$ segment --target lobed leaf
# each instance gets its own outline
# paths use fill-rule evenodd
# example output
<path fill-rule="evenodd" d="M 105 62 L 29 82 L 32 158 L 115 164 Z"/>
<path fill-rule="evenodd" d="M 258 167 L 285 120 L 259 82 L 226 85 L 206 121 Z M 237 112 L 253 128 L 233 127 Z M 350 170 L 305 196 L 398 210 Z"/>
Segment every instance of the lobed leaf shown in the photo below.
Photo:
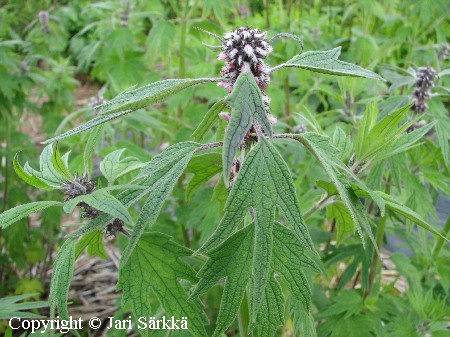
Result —
<path fill-rule="evenodd" d="M 257 250 L 255 238 L 256 223 L 252 223 L 232 235 L 219 245 L 208 252 L 208 260 L 197 275 L 200 279 L 191 297 L 202 295 L 225 277 L 225 283 L 215 330 L 213 336 L 220 336 L 234 320 L 245 293 L 247 286 L 251 285 L 251 302 L 254 303 L 255 290 L 254 286 L 259 275 L 252 272 L 255 264 L 260 263 L 254 258 Z M 309 307 L 311 290 L 303 270 L 307 268 L 319 271 L 314 262 L 304 254 L 305 249 L 303 244 L 290 229 L 275 221 L 272 225 L 273 235 L 273 244 L 271 248 L 273 252 L 270 259 L 270 271 L 256 314 L 256 320 L 252 326 L 256 328 L 257 336 L 273 336 L 278 326 L 284 322 L 284 301 L 280 287 L 273 277 L 274 272 L 278 273 L 286 283 L 288 288 L 294 297 L 302 302 L 305 306 Z"/>
<path fill-rule="evenodd" d="M 237 178 L 228 197 L 225 207 L 225 213 L 220 223 L 215 231 L 204 245 L 200 249 L 201 252 L 205 252 L 218 245 L 234 232 L 243 219 L 250 207 L 254 206 L 258 207 L 261 202 L 261 196 L 256 192 L 263 190 L 271 191 L 272 193 L 265 194 L 268 200 L 272 200 L 273 208 L 277 204 L 296 234 L 303 243 L 312 250 L 315 251 L 314 246 L 310 237 L 302 216 L 292 179 L 288 168 L 281 156 L 272 144 L 268 140 L 260 139 L 260 141 L 247 155 L 241 167 Z M 264 176 L 264 180 L 259 178 Z"/>
<path fill-rule="evenodd" d="M 17 303 L 18 301 L 30 299 L 35 296 L 40 294 L 36 293 L 31 294 L 20 295 L 5 297 L 0 299 L 0 319 L 3 320 L 9 319 L 15 317 L 19 317 L 23 319 L 35 319 L 44 318 L 44 316 L 30 312 L 25 312 L 21 310 L 26 310 L 42 308 L 48 307 L 48 303 L 45 301 L 30 301 L 19 303 Z"/>
<path fill-rule="evenodd" d="M 135 248 L 119 272 L 119 279 L 117 288 L 123 290 L 123 305 L 130 303 L 135 317 L 149 317 L 153 315 L 149 303 L 151 290 L 155 293 L 164 309 L 166 317 L 173 316 L 177 318 L 186 317 L 188 322 L 189 334 L 194 337 L 207 336 L 203 325 L 205 317 L 200 302 L 188 299 L 188 295 L 179 282 L 180 279 L 196 282 L 195 272 L 182 258 L 190 256 L 192 252 L 174 242 L 166 235 L 159 233 L 149 233 L 142 236 L 137 243 Z"/>
<path fill-rule="evenodd" d="M 273 233 L 273 258 L 272 262 L 274 270 L 278 272 L 284 279 L 292 295 L 299 301 L 304 304 L 305 308 L 309 310 L 311 299 L 311 291 L 307 280 L 303 270 L 307 268 L 314 270 L 316 272 L 320 272 L 315 262 L 304 254 L 304 245 L 292 232 L 289 228 L 283 226 L 279 223 L 275 222 Z"/>
<path fill-rule="evenodd" d="M 256 337 L 270 337 L 274 336 L 279 326 L 284 325 L 284 299 L 280 285 L 272 274 L 266 286 L 264 297 L 262 300 L 256 323 Z"/>
<path fill-rule="evenodd" d="M 149 162 L 149 164 L 143 167 L 138 178 L 143 178 L 141 185 L 149 187 L 150 192 L 150 196 L 143 206 L 135 225 L 128 245 L 124 252 L 121 261 L 121 265 L 125 264 L 147 226 L 152 226 L 156 220 L 163 205 L 179 178 L 186 168 L 194 153 L 201 144 L 189 142 L 184 142 L 172 146 Z"/>
<path fill-rule="evenodd" d="M 208 252 L 209 259 L 200 270 L 197 275 L 200 279 L 193 292 L 192 297 L 198 296 L 203 294 L 217 283 L 221 279 L 226 277 L 226 280 L 222 297 L 219 314 L 216 323 L 216 328 L 212 337 L 218 337 L 224 332 L 233 321 L 237 313 L 245 292 L 246 286 L 252 276 L 251 269 L 252 271 L 254 226 L 249 225 L 232 235 L 224 242 L 217 247 Z"/>

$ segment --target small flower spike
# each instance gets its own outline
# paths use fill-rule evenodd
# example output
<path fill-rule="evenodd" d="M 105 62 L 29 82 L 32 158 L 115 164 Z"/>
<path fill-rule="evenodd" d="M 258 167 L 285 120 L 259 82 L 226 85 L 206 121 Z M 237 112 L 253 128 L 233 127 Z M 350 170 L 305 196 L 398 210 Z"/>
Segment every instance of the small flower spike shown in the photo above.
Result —
<path fill-rule="evenodd" d="M 65 202 L 81 195 L 85 195 L 90 194 L 95 191 L 95 182 L 89 179 L 86 173 L 80 177 L 75 173 L 73 181 L 67 181 L 62 184 L 62 191 L 66 196 L 64 200 Z M 80 202 L 77 206 L 79 206 L 82 210 L 82 217 L 92 219 L 96 218 L 100 212 L 98 210 L 90 206 L 84 202 Z"/>
<path fill-rule="evenodd" d="M 420 67 L 417 72 L 415 86 L 412 96 L 413 105 L 412 110 L 418 113 L 423 113 L 427 111 L 428 107 L 427 103 L 431 96 L 431 90 L 434 86 L 434 83 L 437 77 L 437 72 L 433 68 L 428 66 L 429 67 Z"/>

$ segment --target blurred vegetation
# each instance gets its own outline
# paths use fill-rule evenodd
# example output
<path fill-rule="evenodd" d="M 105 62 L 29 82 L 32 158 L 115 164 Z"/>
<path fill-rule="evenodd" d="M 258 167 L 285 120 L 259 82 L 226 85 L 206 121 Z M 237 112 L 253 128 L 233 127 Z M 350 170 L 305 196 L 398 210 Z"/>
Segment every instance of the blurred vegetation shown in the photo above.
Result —
<path fill-rule="evenodd" d="M 247 25 L 268 31 L 268 37 L 280 32 L 291 32 L 301 37 L 305 50 L 328 50 L 342 45 L 342 59 L 373 70 L 386 78 L 387 83 L 355 78 L 339 78 L 302 71 L 281 70 L 274 75 L 267 92 L 271 99 L 271 112 L 278 120 L 274 132 L 316 131 L 336 138 L 336 129 L 344 130 L 344 136 L 355 135 L 367 104 L 377 101 L 381 117 L 411 102 L 416 69 L 431 65 L 440 75 L 429 108 L 419 119 L 438 124 L 424 141 L 396 157 L 376 162 L 362 177 L 371 188 L 388 191 L 438 227 L 441 222 L 434 207 L 440 195 L 450 196 L 448 145 L 450 130 L 447 68 L 450 30 L 448 23 L 449 3 L 444 0 L 341 0 L 187 1 L 157 0 L 117 1 L 17 1 L 0 1 L 0 150 L 1 164 L 0 187 L 0 212 L 29 201 L 63 200 L 60 191 L 36 191 L 18 178 L 13 169 L 13 156 L 20 151 L 19 159 L 37 168 L 42 141 L 82 123 L 95 115 L 95 104 L 111 98 L 130 87 L 168 78 L 217 77 L 223 64 L 202 42 L 213 45 L 218 41 L 192 27 L 197 26 L 220 35 L 237 27 Z M 360 242 L 351 235 L 336 239 L 334 210 L 326 209 L 316 213 L 307 220 L 315 243 L 326 247 L 323 261 L 324 275 L 313 277 L 313 316 L 319 336 L 361 336 L 361 330 L 368 336 L 444 336 L 449 316 L 450 254 L 445 246 L 393 213 L 387 217 L 386 232 L 399 238 L 410 253 L 410 259 L 397 252 L 392 257 L 398 271 L 408 282 L 410 289 L 400 295 L 394 286 L 397 279 L 382 287 L 376 278 L 376 295 L 367 299 L 357 285 L 368 280 L 369 275 L 364 275 L 364 252 Z M 222 88 L 210 84 L 186 90 L 165 101 L 137 111 L 102 127 L 88 170 L 106 187 L 108 181 L 100 174 L 99 161 L 116 149 L 126 149 L 123 155 L 145 162 L 170 144 L 188 140 L 210 106 L 225 95 Z M 47 299 L 49 286 L 48 271 L 69 226 L 79 224 L 79 219 L 63 218 L 62 210 L 52 208 L 0 231 L 0 297 L 37 293 L 33 299 Z M 183 184 L 179 184 L 164 208 L 155 228 L 196 249 L 212 231 L 220 219 L 223 200 L 212 199 L 215 187 L 206 185 L 186 202 Z M 327 179 L 312 155 L 287 142 L 283 147 L 285 159 L 291 167 L 303 212 L 309 209 L 319 200 L 322 191 L 315 182 Z M 89 133 L 76 135 L 58 144 L 61 152 L 70 151 L 70 172 L 85 172 L 84 149 Z M 286 310 L 292 314 L 284 327 L 296 336 L 309 336 L 309 327 L 298 303 L 291 299 Z M 292 41 L 277 42 L 268 63 L 277 65 L 299 53 L 299 45 Z M 207 296 L 207 312 L 213 322 L 218 312 L 220 290 L 215 288 Z M 227 125 L 222 121 L 210 134 L 211 139 Z M 375 222 L 380 218 L 375 206 L 369 209 Z M 350 155 L 344 159 L 350 165 Z"/>

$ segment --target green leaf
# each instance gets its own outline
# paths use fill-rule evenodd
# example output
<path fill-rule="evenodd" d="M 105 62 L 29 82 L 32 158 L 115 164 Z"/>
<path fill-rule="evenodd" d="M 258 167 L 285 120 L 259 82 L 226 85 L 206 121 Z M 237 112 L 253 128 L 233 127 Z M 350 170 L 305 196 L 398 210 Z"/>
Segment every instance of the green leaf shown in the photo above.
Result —
<path fill-rule="evenodd" d="M 119 95 L 107 102 L 97 107 L 100 111 L 101 115 L 84 124 L 62 134 L 45 141 L 43 144 L 48 144 L 68 137 L 84 131 L 129 113 L 145 107 L 150 104 L 163 99 L 191 86 L 202 83 L 211 82 L 216 82 L 220 80 L 216 78 L 201 78 L 199 79 L 170 79 L 153 83 L 134 90 L 128 90 Z"/>
<path fill-rule="evenodd" d="M 292 295 L 309 310 L 311 299 L 311 292 L 310 287 L 303 270 L 307 269 L 311 269 L 316 272 L 320 272 L 314 261 L 304 254 L 305 250 L 304 244 L 293 233 L 290 229 L 275 222 L 273 232 L 273 269 L 279 273 L 285 281 Z"/>
<path fill-rule="evenodd" d="M 86 247 L 87 249 L 87 253 L 89 257 L 97 256 L 103 259 L 107 259 L 108 257 L 105 247 L 104 242 L 104 236 L 102 231 L 97 230 L 87 234 L 80 239 L 76 245 L 75 256 L 76 260 L 81 254 Z"/>
<path fill-rule="evenodd" d="M 190 142 L 185 142 L 173 145 L 157 156 L 147 165 L 142 168 L 138 178 L 143 179 L 142 184 L 149 187 L 150 191 L 150 195 L 142 208 L 133 230 L 129 243 L 122 256 L 121 264 L 124 265 L 133 251 L 139 239 L 147 227 L 154 224 L 165 201 L 171 192 L 174 186 L 187 166 L 193 155 L 201 144 Z"/>
<path fill-rule="evenodd" d="M 439 145 L 441 149 L 441 152 L 445 162 L 445 165 L 448 165 L 449 148 L 450 136 L 450 122 L 447 117 L 448 116 L 443 116 L 438 122 L 436 125 L 436 132 Z M 442 110 L 445 111 L 445 109 Z"/>
<path fill-rule="evenodd" d="M 68 181 L 72 181 L 73 179 L 72 175 L 71 174 L 63 161 L 57 147 L 56 145 L 52 156 L 52 163 L 53 167 L 56 171 L 58 173 Z"/>
<path fill-rule="evenodd" d="M 44 188 L 42 189 L 50 188 L 52 187 L 40 179 L 28 173 L 23 169 L 18 160 L 18 154 L 16 154 L 13 161 L 13 166 L 15 171 L 18 176 L 28 184 L 38 188 Z"/>
<path fill-rule="evenodd" d="M 150 104 L 161 100 L 177 93 L 184 89 L 198 84 L 210 82 L 216 82 L 220 80 L 219 78 L 200 78 L 198 79 L 169 79 L 153 83 L 134 90 L 128 90 L 119 95 L 107 102 L 97 107 L 99 109 L 101 114 L 109 114 L 127 110 L 134 111 L 145 107 Z"/>
<path fill-rule="evenodd" d="M 336 240 L 338 245 L 343 242 L 343 240 L 349 236 L 349 235 L 354 233 L 356 229 L 354 222 L 349 211 L 342 202 L 336 202 L 328 208 L 329 212 L 329 219 L 336 218 L 336 230 L 337 236 Z"/>
<path fill-rule="evenodd" d="M 404 216 L 415 223 L 419 226 L 438 236 L 442 238 L 448 242 L 450 242 L 450 240 L 443 236 L 440 232 L 427 222 L 417 213 L 412 210 L 408 207 L 398 202 L 391 196 L 380 191 L 375 192 L 380 195 L 385 201 L 388 208 L 395 212 Z"/>
<path fill-rule="evenodd" d="M 85 195 L 81 195 L 66 202 L 63 208 L 66 213 L 71 213 L 78 203 L 83 202 L 96 209 L 100 211 L 108 214 L 123 221 L 127 224 L 132 224 L 132 219 L 127 209 L 117 198 L 110 194 L 104 189 L 100 189 L 102 190 L 97 190 L 90 194 Z"/>
<path fill-rule="evenodd" d="M 93 220 L 87 224 L 80 228 L 74 231 L 67 235 L 67 237 L 76 237 L 90 233 L 96 230 L 100 230 L 106 227 L 114 219 L 110 214 L 102 213 Z M 128 208 L 135 203 L 141 199 L 142 197 L 147 196 L 150 191 L 150 187 L 146 187 L 141 184 L 137 184 L 138 186 L 142 186 L 142 189 L 138 189 L 134 187 L 123 191 L 117 195 L 117 199 L 127 208 Z"/>
<path fill-rule="evenodd" d="M 253 274 L 254 265 L 260 262 L 255 259 L 255 252 L 257 248 L 255 242 L 255 224 L 252 223 L 232 235 L 219 245 L 208 252 L 208 260 L 198 273 L 199 281 L 191 297 L 202 295 L 222 279 L 226 279 L 219 313 L 216 323 L 216 327 L 213 336 L 220 336 L 233 321 L 237 313 L 247 287 L 251 280 L 253 285 L 258 275 Z M 258 330 L 258 335 L 265 336 L 272 336 L 272 331 L 283 322 L 284 310 L 284 301 L 279 286 L 273 278 L 274 271 L 281 275 L 292 295 L 309 308 L 311 291 L 303 269 L 310 268 L 316 271 L 318 270 L 314 262 L 303 253 L 305 249 L 303 244 L 290 229 L 274 221 L 273 226 L 273 241 L 271 259 L 271 268 L 260 303 L 255 326 Z M 260 321 L 271 314 L 271 318 L 262 323 Z M 254 288 L 250 294 L 255 295 Z M 256 302 L 251 296 L 250 301 Z"/>
<path fill-rule="evenodd" d="M 356 139 L 354 143 L 355 151 L 357 156 L 360 157 L 365 150 L 365 147 L 368 145 L 366 140 L 370 132 L 376 124 L 378 116 L 378 108 L 376 102 L 371 103 L 366 105 L 366 108 L 362 119 L 360 124 Z"/>
<path fill-rule="evenodd" d="M 378 123 L 374 123 L 378 115 L 376 105 L 369 105 L 365 113 L 368 117 L 363 117 L 363 123 L 358 132 L 357 141 L 355 145 L 356 155 L 359 163 L 381 160 L 393 155 L 407 150 L 423 136 L 433 125 L 433 123 L 409 133 L 405 132 L 412 122 L 406 123 L 400 126 L 399 125 L 408 111 L 411 105 L 404 106 L 381 119 Z"/>
<path fill-rule="evenodd" d="M 205 252 L 216 246 L 234 232 L 243 219 L 248 210 L 253 206 L 257 206 L 261 201 L 261 197 L 257 191 L 266 190 L 271 191 L 270 198 L 274 205 L 278 205 L 289 224 L 302 242 L 313 251 L 315 250 L 307 229 L 302 217 L 292 178 L 287 165 L 279 153 L 272 144 L 268 141 L 261 139 L 259 143 L 249 152 L 244 161 L 234 184 L 226 202 L 224 215 L 216 230 L 204 245 L 200 249 L 201 252 Z M 258 179 L 263 176 L 266 178 Z"/>
<path fill-rule="evenodd" d="M 275 335 L 278 327 L 284 325 L 284 298 L 279 284 L 272 275 L 269 279 L 265 292 L 265 296 L 262 300 L 256 323 L 256 337 L 271 337 Z"/>
<path fill-rule="evenodd" d="M 40 294 L 35 293 L 33 294 L 29 294 L 0 298 L 0 319 L 3 320 L 9 319 L 15 317 L 19 317 L 23 319 L 37 319 L 45 317 L 31 312 L 25 312 L 22 310 L 28 310 L 48 307 L 48 303 L 43 301 L 29 301 L 21 303 L 16 303 L 22 300 L 29 299 Z"/>
<path fill-rule="evenodd" d="M 211 128 L 213 124 L 218 117 L 218 114 L 223 111 L 228 110 L 228 106 L 222 99 L 213 105 L 208 111 L 205 116 L 192 135 L 192 136 L 196 142 L 200 142 Z"/>
<path fill-rule="evenodd" d="M 273 69 L 278 69 L 284 67 L 297 67 L 316 72 L 341 76 L 350 76 L 361 77 L 385 81 L 382 77 L 373 72 L 360 67 L 356 65 L 338 60 L 338 58 L 341 52 L 341 46 L 328 51 L 311 51 L 303 53 L 294 57 L 285 63 Z"/>
<path fill-rule="evenodd" d="M 333 137 L 333 145 L 338 149 L 340 154 L 339 157 L 341 161 L 346 162 L 350 157 L 353 151 L 353 146 L 350 139 L 340 127 L 336 127 Z"/>
<path fill-rule="evenodd" d="M 112 152 L 105 156 L 103 160 L 100 164 L 100 170 L 108 181 L 108 185 L 112 185 L 116 179 L 124 175 L 142 167 L 144 164 L 140 163 L 140 161 L 133 157 L 129 157 L 121 159 L 122 154 L 127 149 L 119 149 Z"/>
<path fill-rule="evenodd" d="M 105 115 L 100 115 L 87 122 L 68 131 L 64 133 L 42 142 L 42 144 L 50 144 L 56 141 L 58 141 L 85 131 L 95 127 L 102 124 L 110 121 L 127 114 L 134 110 L 126 110 L 122 111 Z"/>
<path fill-rule="evenodd" d="M 252 275 L 252 271 L 254 226 L 250 225 L 237 232 L 220 245 L 207 253 L 209 258 L 197 275 L 200 279 L 191 297 L 202 295 L 224 277 L 226 279 L 219 312 L 213 337 L 218 337 L 224 332 L 233 321 L 237 313 L 245 292 L 246 287 Z"/>
<path fill-rule="evenodd" d="M 164 309 L 166 317 L 173 316 L 177 318 L 187 317 L 190 335 L 194 337 L 207 335 L 203 326 L 204 318 L 201 302 L 188 299 L 188 295 L 179 282 L 180 278 L 194 283 L 197 281 L 194 270 L 181 259 L 192 254 L 190 250 L 175 243 L 166 235 L 159 233 L 149 233 L 142 236 L 137 243 L 126 264 L 120 269 L 119 276 L 118 289 L 123 289 L 123 305 L 130 303 L 135 317 L 149 317 L 154 315 L 149 305 L 151 291 L 155 293 Z"/>
<path fill-rule="evenodd" d="M 255 223 L 254 254 L 253 272 L 254 278 L 251 300 L 252 316 L 251 314 L 252 323 L 256 322 L 259 307 L 264 296 L 264 292 L 269 275 L 273 239 L 272 231 L 277 204 L 287 220 L 290 227 L 294 229 L 296 234 L 301 241 L 303 245 L 315 252 L 314 246 L 302 217 L 291 175 L 287 166 L 278 152 L 269 141 L 261 138 L 259 143 L 251 150 L 245 159 L 236 181 L 228 198 L 225 208 L 225 213 L 218 227 L 205 244 L 201 247 L 200 251 L 207 251 L 214 247 L 232 234 L 243 220 L 246 213 L 251 207 L 255 207 L 256 213 Z"/>
<path fill-rule="evenodd" d="M 325 171 L 335 186 L 342 200 L 349 211 L 352 218 L 355 224 L 361 239 L 364 244 L 365 242 L 363 232 L 365 230 L 374 244 L 376 244 L 367 219 L 366 212 L 363 206 L 348 182 L 344 176 L 338 172 L 334 166 L 338 161 L 337 157 L 339 152 L 329 142 L 329 138 L 313 133 L 306 133 L 302 134 L 296 135 L 296 139 L 300 141 L 319 161 L 322 165 Z M 343 165 L 339 165 L 341 168 Z"/>
<path fill-rule="evenodd" d="M 89 163 L 91 160 L 91 156 L 102 132 L 105 125 L 101 125 L 97 127 L 90 131 L 88 139 L 86 143 L 86 144 L 83 155 L 83 160 L 85 172 L 89 172 Z"/>
<path fill-rule="evenodd" d="M 32 213 L 41 211 L 49 207 L 58 205 L 58 206 L 63 204 L 57 201 L 40 201 L 17 206 L 6 211 L 0 214 L 0 227 L 5 228 L 18 221 L 21 219 L 26 217 Z"/>
<path fill-rule="evenodd" d="M 50 288 L 49 300 L 50 310 L 50 319 L 55 319 L 55 310 L 58 308 L 59 318 L 63 320 L 69 320 L 69 315 L 67 306 L 68 304 L 68 294 L 70 285 L 73 275 L 75 260 L 75 249 L 76 239 L 67 239 L 62 246 L 54 262 Z M 79 336 L 78 332 L 75 330 L 71 330 L 74 335 Z"/>
<path fill-rule="evenodd" d="M 194 173 L 193 177 L 189 181 L 188 185 L 186 189 L 186 199 L 189 200 L 194 192 L 200 188 L 204 184 L 211 179 L 211 178 L 222 170 L 222 156 L 218 153 L 206 153 L 208 154 L 199 155 L 192 158 L 188 165 L 186 169 L 186 173 Z"/>
<path fill-rule="evenodd" d="M 260 89 L 259 89 L 251 72 L 242 72 L 239 76 L 234 86 L 233 92 L 226 98 L 224 102 L 228 103 L 232 108 L 231 118 L 225 134 L 223 150 L 223 165 L 224 181 L 228 187 L 232 163 L 235 155 L 242 143 L 246 134 L 253 124 L 255 118 L 259 122 L 261 126 L 270 137 L 272 136 L 272 129 L 265 110 Z"/>
<path fill-rule="evenodd" d="M 173 23 L 167 20 L 162 19 L 157 21 L 153 24 L 148 36 L 148 44 L 149 50 L 152 50 L 151 54 L 155 54 L 159 51 L 164 59 L 166 59 L 170 50 L 170 44 L 174 42 L 173 37 L 176 33 L 176 28 Z"/>
<path fill-rule="evenodd" d="M 50 143 L 50 145 L 46 146 L 42 152 L 40 158 L 40 172 L 38 173 L 38 177 L 44 180 L 49 182 L 55 186 L 60 186 L 63 182 L 67 180 L 55 168 L 53 164 L 53 156 L 54 152 L 53 147 Z"/>

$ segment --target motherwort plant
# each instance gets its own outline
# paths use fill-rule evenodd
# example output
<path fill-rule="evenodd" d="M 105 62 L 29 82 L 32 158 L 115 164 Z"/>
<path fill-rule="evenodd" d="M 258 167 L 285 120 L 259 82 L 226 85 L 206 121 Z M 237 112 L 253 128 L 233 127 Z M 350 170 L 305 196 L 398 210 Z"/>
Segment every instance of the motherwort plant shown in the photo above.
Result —
<path fill-rule="evenodd" d="M 289 67 L 325 74 L 383 80 L 379 75 L 358 66 L 339 60 L 340 48 L 324 51 L 303 51 L 303 44 L 297 36 L 283 33 L 268 38 L 268 33 L 249 27 L 240 27 L 222 37 L 211 33 L 222 44 L 215 46 L 208 45 L 225 64 L 219 78 L 170 79 L 131 89 L 96 107 L 98 113 L 92 120 L 45 142 L 40 172 L 26 164 L 23 168 L 15 159 L 15 170 L 30 184 L 40 188 L 51 188 L 56 177 L 63 185 L 65 201 L 42 201 L 16 207 L 0 215 L 0 223 L 3 228 L 32 213 L 51 206 L 62 206 L 69 214 L 77 205 L 82 209 L 85 222 L 80 228 L 68 234 L 56 260 L 51 284 L 50 303 L 52 317 L 57 308 L 61 319 L 68 319 L 67 297 L 76 257 L 91 242 L 102 244 L 101 231 L 131 233 L 121 259 L 118 288 L 123 291 L 123 305 L 130 309 L 135 317 L 153 317 L 162 312 L 167 316 L 187 317 L 189 332 L 192 337 L 208 336 L 201 297 L 215 285 L 225 278 L 219 313 L 215 322 L 213 336 L 222 336 L 237 316 L 241 336 L 273 336 L 286 319 L 285 303 L 297 303 L 303 325 L 314 326 L 309 313 L 311 302 L 310 277 L 318 272 L 319 246 L 312 238 L 304 219 L 321 208 L 337 206 L 342 214 L 347 214 L 351 226 L 340 228 L 347 236 L 357 232 L 368 251 L 376 255 L 381 247 L 384 227 L 380 225 L 374 237 L 367 215 L 367 199 L 378 208 L 383 219 L 387 208 L 411 219 L 421 226 L 439 236 L 437 231 L 406 206 L 398 203 L 386 193 L 370 190 L 343 160 L 343 152 L 352 157 L 352 164 L 364 171 L 374 162 L 406 150 L 423 136 L 428 127 L 408 133 L 403 132 L 411 125 L 407 123 L 398 126 L 409 107 L 394 111 L 378 121 L 378 112 L 375 105 L 369 106 L 363 117 L 359 131 L 352 145 L 342 130 L 334 137 L 339 140 L 332 143 L 326 135 L 310 132 L 295 134 L 274 133 L 272 129 L 278 113 L 270 111 L 270 99 L 266 92 L 272 74 L 280 69 Z M 90 130 L 84 157 L 86 163 L 103 124 L 145 107 L 189 87 L 212 82 L 226 89 L 226 95 L 211 107 L 192 135 L 193 140 L 174 144 L 148 162 L 138 163 L 120 158 L 123 150 L 113 151 L 100 163 L 100 169 L 108 185 L 100 188 L 86 175 L 73 175 L 68 171 L 67 155 L 61 157 L 52 144 L 79 133 Z M 185 171 L 194 174 L 195 183 L 188 183 L 189 194 L 220 172 L 221 178 L 215 180 L 215 193 L 222 193 L 226 199 L 221 219 L 213 232 L 196 251 L 178 244 L 169 236 L 152 230 L 164 203 Z M 323 198 L 303 215 L 300 206 L 297 192 L 290 170 L 280 150 L 286 141 L 297 142 L 313 155 L 322 166 L 330 181 L 325 183 Z M 301 46 L 301 53 L 282 64 L 273 67 L 268 64 L 275 40 L 283 37 L 294 38 Z M 220 115 L 228 121 L 224 135 L 212 142 L 202 142 L 209 137 Z M 126 184 L 116 184 L 117 179 L 135 172 Z M 160 308 L 150 307 L 152 293 L 158 297 Z M 129 209 L 139 204 L 137 216 L 131 216 Z M 376 273 L 377 267 L 375 262 L 370 268 Z M 149 331 L 138 331 L 146 337 Z M 195 270 L 200 262 L 203 266 Z"/>

